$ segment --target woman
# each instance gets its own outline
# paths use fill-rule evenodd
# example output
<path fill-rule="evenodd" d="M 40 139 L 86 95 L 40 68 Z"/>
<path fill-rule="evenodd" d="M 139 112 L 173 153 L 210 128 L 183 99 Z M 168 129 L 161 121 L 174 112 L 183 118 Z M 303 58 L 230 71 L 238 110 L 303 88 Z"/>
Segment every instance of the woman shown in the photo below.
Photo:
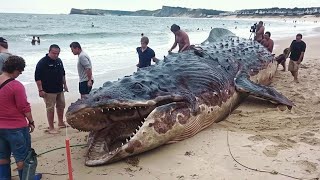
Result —
<path fill-rule="evenodd" d="M 11 152 L 15 159 L 20 179 L 22 178 L 23 163 L 31 147 L 31 138 L 30 134 L 34 129 L 35 127 L 31 112 L 30 104 L 28 103 L 24 86 L 20 82 L 15 79 L 23 72 L 25 67 L 25 63 L 24 59 L 18 56 L 9 56 L 7 60 L 4 62 L 3 69 L 2 67 L 3 72 L 0 76 L 0 180 L 11 180 L 10 158 Z"/>

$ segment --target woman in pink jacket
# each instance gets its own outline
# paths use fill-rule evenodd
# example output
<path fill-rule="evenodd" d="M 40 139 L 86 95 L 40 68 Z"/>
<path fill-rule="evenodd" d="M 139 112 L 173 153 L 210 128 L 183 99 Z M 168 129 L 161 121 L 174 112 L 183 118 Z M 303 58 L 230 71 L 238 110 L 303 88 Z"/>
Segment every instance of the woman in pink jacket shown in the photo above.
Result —
<path fill-rule="evenodd" d="M 24 59 L 18 56 L 9 56 L 5 62 L 2 68 L 3 72 L 0 76 L 0 179 L 9 180 L 11 179 L 10 159 L 11 153 L 14 156 L 19 174 L 20 180 L 22 177 L 23 163 L 31 147 L 31 138 L 30 134 L 34 129 L 35 127 L 31 112 L 30 104 L 28 103 L 25 89 L 23 85 L 19 81 L 15 80 L 24 70 L 25 66 L 25 62 Z"/>

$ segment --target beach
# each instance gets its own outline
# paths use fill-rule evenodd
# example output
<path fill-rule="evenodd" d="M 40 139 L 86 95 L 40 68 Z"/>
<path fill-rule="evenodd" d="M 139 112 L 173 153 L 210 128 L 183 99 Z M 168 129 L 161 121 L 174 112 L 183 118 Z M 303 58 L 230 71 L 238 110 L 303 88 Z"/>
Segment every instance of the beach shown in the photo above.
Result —
<path fill-rule="evenodd" d="M 289 72 L 280 71 L 283 67 L 279 67 L 271 86 L 294 102 L 296 106 L 289 110 L 281 106 L 275 105 L 269 102 L 249 97 L 223 121 L 214 124 L 193 137 L 177 143 L 163 146 L 148 152 L 108 165 L 96 167 L 86 167 L 84 163 L 86 148 L 81 146 L 71 148 L 71 152 L 73 167 L 74 179 L 78 180 L 93 179 L 132 179 L 153 180 L 174 179 L 178 180 L 201 179 L 264 179 L 269 180 L 291 179 L 287 176 L 307 179 L 320 178 L 320 94 L 319 90 L 320 54 L 319 50 L 320 44 L 320 36 L 314 34 L 302 37 L 307 45 L 304 61 L 299 71 L 300 83 L 292 83 L 293 78 Z M 35 95 L 34 84 L 27 84 L 27 90 L 29 94 L 33 94 L 31 102 L 36 129 L 32 134 L 32 145 L 38 154 L 57 148 L 65 146 L 66 129 L 61 129 L 59 135 L 52 135 L 44 133 L 47 125 L 44 103 Z M 66 156 L 65 149 L 60 149 L 41 155 L 38 159 L 37 172 L 61 174 L 67 173 Z M 135 70 L 135 66 L 127 66 L 122 71 L 116 70 L 107 72 L 108 76 L 104 79 L 105 73 L 96 76 L 97 80 L 96 86 L 101 85 L 103 81 L 114 80 Z M 69 127 L 66 131 L 72 145 L 81 145 L 86 144 L 87 133 L 76 130 Z M 67 81 L 71 92 L 66 93 L 67 107 L 79 98 L 77 90 L 78 83 L 76 78 Z M 275 43 L 274 54 L 279 55 L 284 48 L 288 47 L 295 36 L 274 39 Z M 69 178 L 66 174 L 60 176 L 44 174 L 43 179 L 64 180 Z M 244 167 L 237 163 L 234 159 L 248 167 L 262 171 L 267 171 L 272 173 L 258 172 Z"/>

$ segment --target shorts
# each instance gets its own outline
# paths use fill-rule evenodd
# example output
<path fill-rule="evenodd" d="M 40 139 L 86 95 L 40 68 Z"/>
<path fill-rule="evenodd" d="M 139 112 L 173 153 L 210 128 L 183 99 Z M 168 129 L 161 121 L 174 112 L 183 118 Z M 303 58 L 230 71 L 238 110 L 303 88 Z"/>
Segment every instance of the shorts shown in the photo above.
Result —
<path fill-rule="evenodd" d="M 65 101 L 64 92 L 60 92 L 62 93 L 46 93 L 44 97 L 44 101 L 46 105 L 46 109 L 48 112 L 53 111 L 54 111 L 54 107 L 56 104 L 56 108 L 59 109 L 64 109 L 65 107 Z"/>
<path fill-rule="evenodd" d="M 290 60 L 289 63 L 288 67 L 288 71 L 294 72 L 298 71 L 299 67 L 299 63 L 298 65 L 297 61 Z"/>
<path fill-rule="evenodd" d="M 25 128 L 9 129 L 0 129 L 0 159 L 10 159 L 11 153 L 12 153 L 14 157 L 16 162 L 19 162 L 24 161 L 28 154 L 31 148 L 31 137 L 29 131 L 29 127 L 23 127 Z"/>
<path fill-rule="evenodd" d="M 89 94 L 92 89 L 92 86 L 90 87 L 87 85 L 88 81 L 82 81 L 84 82 L 79 82 L 79 92 L 82 96 L 83 95 Z M 94 83 L 93 79 L 92 81 L 92 85 Z"/>

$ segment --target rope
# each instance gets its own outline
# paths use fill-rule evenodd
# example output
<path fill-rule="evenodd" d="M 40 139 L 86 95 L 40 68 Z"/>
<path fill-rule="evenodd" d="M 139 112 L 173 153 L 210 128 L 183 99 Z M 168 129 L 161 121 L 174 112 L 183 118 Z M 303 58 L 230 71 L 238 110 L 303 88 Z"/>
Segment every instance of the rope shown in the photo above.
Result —
<path fill-rule="evenodd" d="M 275 175 L 280 175 L 295 179 L 298 179 L 301 180 L 305 178 L 300 178 L 292 176 L 282 173 L 279 172 L 274 170 L 273 171 L 261 170 L 249 167 L 245 165 L 244 165 L 235 159 L 231 151 L 229 143 L 229 131 L 227 131 L 227 143 L 229 151 L 230 154 L 233 160 L 240 165 L 246 168 L 254 171 L 259 172 L 267 173 Z M 320 178 L 318 178 L 312 178 L 309 180 L 316 180 Z"/>

